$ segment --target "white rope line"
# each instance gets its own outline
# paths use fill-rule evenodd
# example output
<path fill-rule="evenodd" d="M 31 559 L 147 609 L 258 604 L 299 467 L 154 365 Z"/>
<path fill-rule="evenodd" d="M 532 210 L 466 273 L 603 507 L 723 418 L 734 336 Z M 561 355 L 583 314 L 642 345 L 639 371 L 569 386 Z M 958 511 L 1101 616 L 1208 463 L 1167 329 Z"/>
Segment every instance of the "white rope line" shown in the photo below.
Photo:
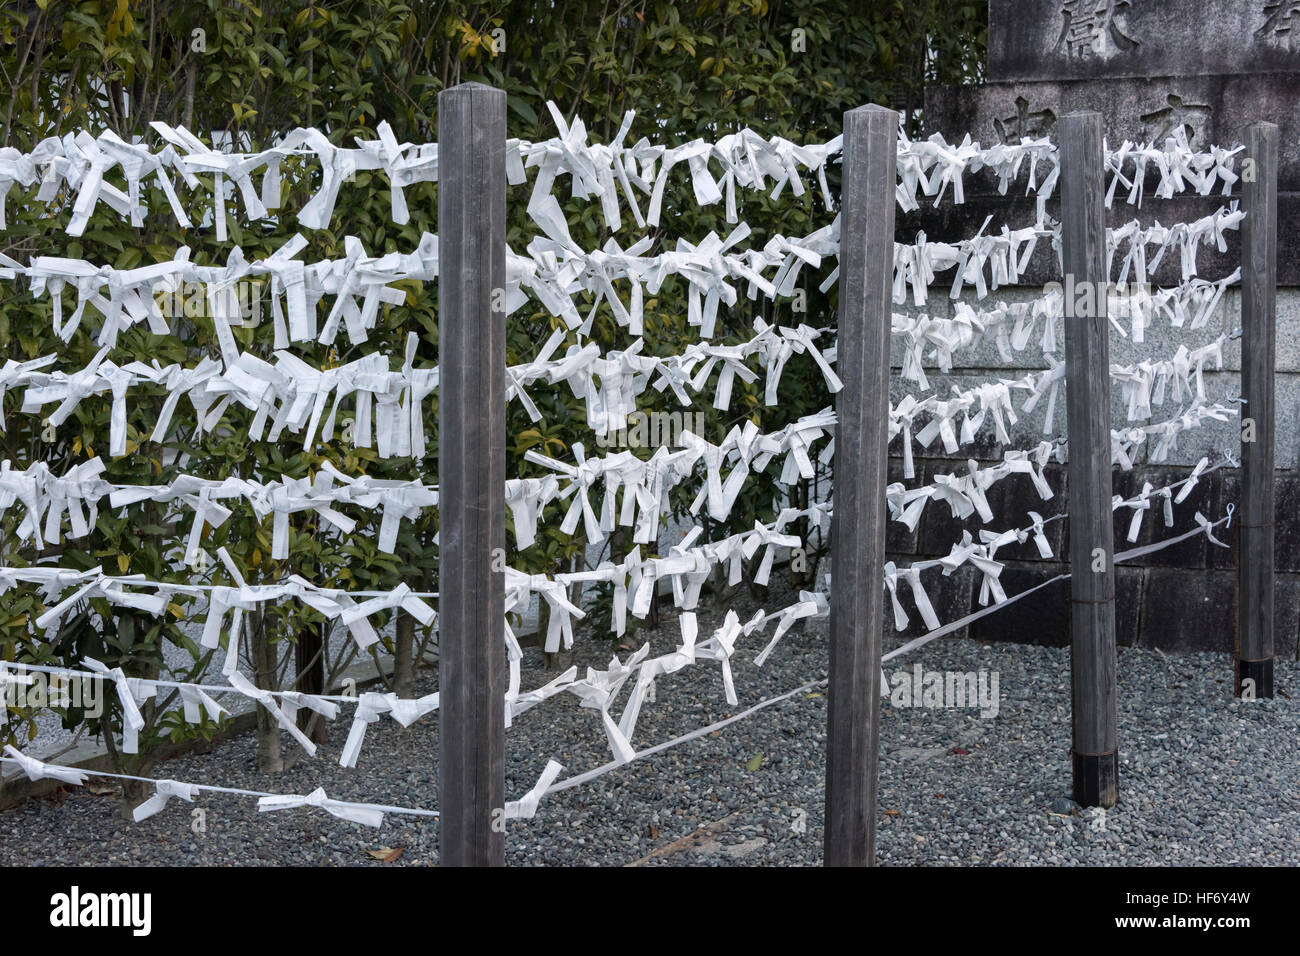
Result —
<path fill-rule="evenodd" d="M 327 797 L 322 787 L 308 795 L 284 795 L 248 789 L 178 781 L 96 770 L 82 770 L 44 762 L 24 754 L 11 746 L 6 746 L 0 763 L 20 765 L 30 780 L 53 779 L 80 787 L 89 776 L 149 783 L 155 785 L 156 795 L 134 809 L 133 818 L 137 823 L 161 811 L 170 797 L 176 797 L 192 803 L 198 792 L 211 792 L 258 798 L 258 811 L 263 812 L 307 806 L 317 807 L 340 819 L 373 827 L 381 827 L 385 814 L 393 814 L 435 818 L 441 815 L 435 810 L 371 803 L 334 800 Z"/>

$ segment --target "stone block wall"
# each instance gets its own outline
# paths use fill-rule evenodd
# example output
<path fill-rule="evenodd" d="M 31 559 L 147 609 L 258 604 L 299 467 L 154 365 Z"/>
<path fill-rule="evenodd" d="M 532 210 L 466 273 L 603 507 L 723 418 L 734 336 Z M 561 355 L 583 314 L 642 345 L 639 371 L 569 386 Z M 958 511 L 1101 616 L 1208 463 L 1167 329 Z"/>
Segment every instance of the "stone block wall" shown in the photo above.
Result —
<path fill-rule="evenodd" d="M 1119 567 L 1117 581 L 1119 643 L 1155 647 L 1168 651 L 1214 650 L 1231 653 L 1234 643 L 1234 551 L 1214 546 L 1201 536 Z M 1294 656 L 1300 623 L 1300 287 L 1278 290 L 1275 454 L 1277 467 L 1277 647 L 1279 655 Z M 914 533 L 891 520 L 887 544 L 891 560 L 903 563 L 946 555 L 965 529 L 977 537 L 981 526 L 997 531 L 1029 525 L 1029 510 L 1049 517 L 1067 508 L 1066 468 L 1053 462 L 1046 472 L 1055 497 L 1043 502 L 1027 476 L 1012 475 L 995 484 L 988 495 L 995 519 L 985 526 L 976 515 L 957 521 L 942 502 L 929 503 Z M 1028 447 L 1065 432 L 1064 394 L 1059 395 L 1053 430 L 1044 434 L 1046 401 L 1029 414 L 1020 410 L 1028 392 L 1013 393 L 1019 421 L 1008 427 L 1011 444 L 998 444 L 987 421 L 976 443 L 948 456 L 937 441 L 926 451 L 913 444 L 916 475 L 907 485 L 928 483 L 936 474 L 965 473 L 969 456 L 982 465 L 998 463 L 1007 449 Z M 1224 450 L 1239 454 L 1241 424 L 1235 419 L 1184 432 L 1165 463 L 1153 463 L 1144 445 L 1131 472 L 1113 472 L 1113 493 L 1130 499 L 1148 482 L 1156 489 L 1186 477 L 1203 455 L 1216 462 Z M 965 636 L 984 641 L 1005 640 L 1063 646 L 1068 644 L 1067 583 L 1061 582 L 971 626 Z M 1117 511 L 1114 532 L 1118 551 L 1173 537 L 1193 527 L 1195 511 L 1216 521 L 1237 498 L 1238 471 L 1225 467 L 1203 478 L 1175 512 L 1175 527 L 1166 529 L 1159 506 L 1144 515 L 1138 540 L 1126 541 L 1133 510 Z M 1183 344 L 1192 349 L 1240 326 L 1240 291 L 1232 287 L 1203 329 L 1172 329 L 1167 320 L 1148 328 L 1142 346 L 1111 332 L 1111 360 L 1115 365 L 1168 358 Z M 945 398 L 951 387 L 1019 377 L 1027 371 L 1047 368 L 1034 344 L 1005 362 L 992 341 L 957 353 L 949 375 L 927 367 L 930 389 Z M 945 623 L 978 609 L 979 574 L 967 566 L 947 578 L 932 570 L 926 574 L 927 594 Z M 1042 560 L 1032 541 L 998 550 L 1009 561 L 1000 581 L 1010 596 L 1070 570 L 1062 560 Z M 1204 373 L 1208 400 L 1221 402 L 1240 393 L 1240 347 L 1236 339 L 1225 346 L 1223 370 Z M 925 307 L 895 306 L 898 311 L 948 317 L 955 314 L 945 289 L 936 284 Z M 902 347 L 894 345 L 892 399 L 930 394 L 901 379 Z M 1016 286 L 993 291 L 984 302 L 1028 300 L 1043 294 L 1042 286 Z M 1052 522 L 1046 529 L 1055 556 L 1068 554 L 1066 522 Z M 889 481 L 904 481 L 900 440 L 891 447 Z M 1116 386 L 1112 410 L 1112 427 L 1125 427 L 1127 409 Z M 913 622 L 909 637 L 924 632 L 905 585 L 901 599 Z M 1174 417 L 1183 407 L 1166 399 L 1147 423 Z M 1230 531 L 1217 535 L 1230 545 L 1235 541 Z M 1206 269 L 1203 274 L 1216 278 L 1223 273 Z"/>

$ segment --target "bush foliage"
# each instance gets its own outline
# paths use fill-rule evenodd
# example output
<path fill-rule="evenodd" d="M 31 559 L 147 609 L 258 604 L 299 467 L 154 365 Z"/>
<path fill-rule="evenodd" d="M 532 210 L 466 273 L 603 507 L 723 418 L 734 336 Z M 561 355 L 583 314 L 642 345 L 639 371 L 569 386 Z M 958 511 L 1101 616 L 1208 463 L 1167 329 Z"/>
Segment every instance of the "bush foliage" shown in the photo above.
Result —
<path fill-rule="evenodd" d="M 845 3 L 841 0 L 610 0 L 586 2 L 409 3 L 398 0 L 189 0 L 22 0 L 0 12 L 0 61 L 7 97 L 0 110 L 0 145 L 29 151 L 44 137 L 105 128 L 158 146 L 151 120 L 185 126 L 212 144 L 259 150 L 296 126 L 318 126 L 338 145 L 376 137 L 376 124 L 387 119 L 400 141 L 436 140 L 436 97 L 447 86 L 474 79 L 508 91 L 508 135 L 535 141 L 555 134 L 545 103 L 552 99 L 569 121 L 582 117 L 593 140 L 608 142 L 628 109 L 637 112 L 629 138 L 668 143 L 717 138 L 746 126 L 801 142 L 820 142 L 838 133 L 842 111 L 873 100 L 902 109 L 914 126 L 926 83 L 968 81 L 983 59 L 983 0 Z M 410 223 L 393 225 L 385 176 L 364 171 L 342 190 L 328 229 L 300 230 L 295 217 L 319 171 L 307 161 L 285 163 L 285 201 L 277 222 L 243 222 L 239 202 L 228 204 L 228 240 L 215 239 L 210 192 L 180 190 L 196 228 L 180 229 L 152 178 L 147 181 L 149 216 L 141 229 L 102 204 L 79 239 L 65 234 L 72 203 L 35 204 L 21 188 L 10 190 L 0 251 L 24 263 L 36 255 L 70 256 L 121 268 L 167 260 L 184 244 L 200 264 L 224 263 L 237 246 L 248 260 L 268 256 L 297 229 L 310 241 L 303 260 L 344 256 L 344 237 L 357 236 L 368 254 L 414 250 L 423 232 L 436 232 L 436 184 L 407 188 Z M 128 405 L 128 454 L 109 459 L 109 400 L 89 397 L 48 442 L 39 416 L 21 413 L 13 391 L 3 398 L 3 457 L 18 467 L 45 460 L 57 474 L 100 454 L 114 483 L 162 484 L 184 471 L 206 477 L 305 477 L 328 461 L 345 473 L 437 482 L 436 400 L 424 408 L 430 436 L 427 460 L 387 459 L 335 442 L 248 442 L 249 412 L 232 408 L 217 431 L 199 436 L 192 407 L 182 401 L 164 444 L 147 441 L 165 395 L 133 388 Z M 271 561 L 270 524 L 237 505 L 223 527 L 205 530 L 204 550 L 226 547 L 251 583 L 276 582 L 290 573 L 346 590 L 436 585 L 435 513 L 404 523 L 396 556 L 376 551 L 377 515 L 348 536 L 322 532 L 312 517 L 294 516 L 289 559 Z M 163 617 L 121 612 L 96 599 L 67 618 L 53 641 L 33 623 L 44 608 L 37 590 L 22 585 L 0 598 L 0 659 L 72 664 L 86 654 L 134 674 L 159 674 L 168 644 L 188 650 L 194 676 L 208 663 L 190 636 L 206 606 L 178 597 Z M 143 574 L 154 580 L 228 582 L 218 565 L 201 575 L 180 563 L 192 511 L 143 503 L 103 512 L 92 535 L 36 551 L 13 537 L 21 507 L 8 510 L 0 527 L 0 562 Z M 35 300 L 22 280 L 0 284 L 0 356 L 20 361 L 56 352 L 61 370 L 82 369 L 98 352 L 91 322 L 64 344 L 52 331 L 50 298 Z M 437 288 L 411 282 L 404 305 L 387 307 L 365 348 L 295 344 L 294 353 L 318 368 L 351 361 L 364 351 L 381 350 L 400 368 L 406 334 L 418 331 L 420 366 L 437 362 Z M 768 432 L 830 403 L 812 360 L 799 355 L 785 373 L 779 407 L 764 407 L 761 383 L 737 383 L 730 414 L 698 401 L 713 442 L 748 417 Z M 510 405 L 509 472 L 522 477 L 539 472 L 522 458 L 529 448 L 571 459 L 575 442 L 595 447 L 580 401 L 565 389 L 532 390 L 545 419 L 534 425 L 516 402 Z M 174 321 L 176 336 L 158 336 L 137 325 L 120 336 L 111 360 L 190 364 L 219 353 L 212 323 L 199 314 Z M 760 246 L 773 234 L 802 236 L 831 220 L 814 188 L 798 198 L 744 194 L 741 212 Z M 688 175 L 673 176 L 653 252 L 729 230 L 721 205 L 699 208 L 691 198 Z M 715 342 L 740 342 L 753 334 L 753 322 L 826 325 L 835 305 L 808 277 L 808 315 L 793 314 L 789 303 L 741 301 L 723 316 Z M 676 354 L 699 336 L 686 322 L 685 287 L 670 280 L 646 305 L 647 352 Z M 560 534 L 558 518 L 542 523 L 537 544 L 508 561 L 531 573 L 569 570 L 585 558 L 585 541 Z M 509 362 L 528 362 L 558 322 L 533 301 L 509 319 Z M 706 528 L 709 540 L 773 517 L 776 487 L 770 478 L 751 481 L 727 528 Z M 310 608 L 285 603 L 269 608 L 262 626 L 271 645 L 283 649 L 320 623 Z M 609 238 L 597 203 L 561 197 L 575 240 L 596 249 Z M 530 185 L 510 188 L 507 243 L 521 253 L 535 231 L 524 212 Z M 160 707 L 141 743 L 147 757 L 161 738 L 195 733 Z M 603 349 L 625 348 L 631 340 L 602 306 L 591 336 Z M 235 329 L 240 349 L 271 358 L 271 324 Z M 14 741 L 35 730 L 27 713 L 13 712 L 0 733 Z M 640 236 L 627 216 L 616 240 L 625 248 Z M 90 731 L 120 730 L 120 713 Z M 642 399 L 675 409 L 652 390 Z M 124 187 L 119 168 L 108 179 Z"/>

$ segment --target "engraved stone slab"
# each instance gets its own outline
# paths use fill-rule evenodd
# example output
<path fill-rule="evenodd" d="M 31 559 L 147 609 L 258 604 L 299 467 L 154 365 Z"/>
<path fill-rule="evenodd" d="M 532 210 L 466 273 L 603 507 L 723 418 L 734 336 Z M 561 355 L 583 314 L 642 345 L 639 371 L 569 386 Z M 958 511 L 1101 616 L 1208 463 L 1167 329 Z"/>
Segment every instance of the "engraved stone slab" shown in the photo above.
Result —
<path fill-rule="evenodd" d="M 1280 125 L 1281 151 L 1279 190 L 1300 192 L 1300 72 L 1293 73 L 1085 80 L 1051 82 L 989 83 L 982 86 L 944 87 L 927 89 L 925 108 L 926 132 L 939 131 L 956 143 L 965 132 L 985 145 L 1047 135 L 1055 140 L 1057 119 L 1072 110 L 1097 110 L 1103 113 L 1107 141 L 1116 145 L 1123 140 L 1162 142 L 1178 125 L 1186 128 L 1191 145 L 1202 150 L 1210 144 L 1227 147 L 1243 142 L 1247 125 L 1263 119 Z"/>
<path fill-rule="evenodd" d="M 1175 76 L 1300 71 L 1300 0 L 990 0 L 987 77 L 990 81 Z"/>

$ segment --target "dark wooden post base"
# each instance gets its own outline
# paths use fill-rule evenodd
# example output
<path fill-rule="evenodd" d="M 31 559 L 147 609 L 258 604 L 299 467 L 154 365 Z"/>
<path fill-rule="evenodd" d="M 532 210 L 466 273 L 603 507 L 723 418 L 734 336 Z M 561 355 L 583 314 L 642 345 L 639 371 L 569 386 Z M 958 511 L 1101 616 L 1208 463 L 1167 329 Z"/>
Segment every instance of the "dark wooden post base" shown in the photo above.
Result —
<path fill-rule="evenodd" d="M 1118 755 L 1116 750 L 1106 754 L 1094 755 L 1072 752 L 1073 764 L 1073 798 L 1081 807 L 1092 807 L 1113 808 L 1118 803 Z"/>
<path fill-rule="evenodd" d="M 1270 658 L 1263 660 L 1249 661 L 1240 659 L 1237 664 L 1234 694 L 1239 698 L 1243 696 L 1243 689 L 1247 680 L 1253 681 L 1253 697 L 1257 699 L 1274 699 L 1274 658 Z"/>

